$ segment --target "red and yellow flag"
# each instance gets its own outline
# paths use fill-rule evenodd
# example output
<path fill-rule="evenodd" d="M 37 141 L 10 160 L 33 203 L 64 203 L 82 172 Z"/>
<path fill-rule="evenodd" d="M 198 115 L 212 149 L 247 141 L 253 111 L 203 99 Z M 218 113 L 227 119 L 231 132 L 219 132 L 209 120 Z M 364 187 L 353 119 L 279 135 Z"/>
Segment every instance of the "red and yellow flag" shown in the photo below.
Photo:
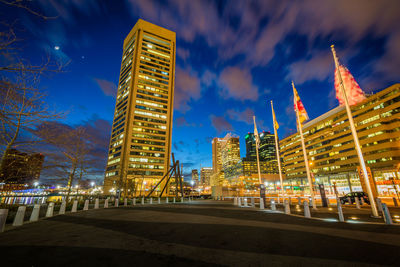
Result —
<path fill-rule="evenodd" d="M 350 106 L 358 103 L 361 102 L 366 99 L 364 92 L 362 90 L 350 72 L 347 68 L 341 65 L 339 65 L 340 72 L 343 83 L 348 101 Z M 336 69 L 335 72 L 335 83 L 336 97 L 341 105 L 345 104 L 344 96 L 340 88 L 340 82 L 338 74 L 338 69 Z"/>
<path fill-rule="evenodd" d="M 300 98 L 295 87 L 294 88 L 294 84 L 292 84 L 293 86 L 294 102 L 294 106 L 295 112 L 299 112 L 298 113 L 300 124 L 303 124 L 303 122 L 309 119 L 308 115 Z"/>
<path fill-rule="evenodd" d="M 275 113 L 273 107 L 273 106 L 271 106 L 272 110 L 273 117 L 273 121 L 275 129 L 277 130 L 279 129 L 279 125 L 276 119 Z M 271 100 L 271 105 L 272 105 L 272 101 Z"/>

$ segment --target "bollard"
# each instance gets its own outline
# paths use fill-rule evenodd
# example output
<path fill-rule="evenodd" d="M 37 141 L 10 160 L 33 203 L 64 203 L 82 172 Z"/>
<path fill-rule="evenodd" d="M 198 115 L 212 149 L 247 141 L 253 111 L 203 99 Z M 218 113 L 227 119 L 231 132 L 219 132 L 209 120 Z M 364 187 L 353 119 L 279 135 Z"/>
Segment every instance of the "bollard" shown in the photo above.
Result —
<path fill-rule="evenodd" d="M 355 197 L 355 202 L 357 210 L 358 209 L 360 209 L 360 207 L 359 198 L 357 197 Z"/>
<path fill-rule="evenodd" d="M 104 208 L 108 208 L 108 198 L 107 198 L 104 203 Z"/>
<path fill-rule="evenodd" d="M 94 209 L 99 209 L 99 200 L 97 197 L 95 200 L 95 204 Z"/>
<path fill-rule="evenodd" d="M 251 206 L 254 207 L 255 207 L 255 200 L 253 196 L 251 199 Z"/>
<path fill-rule="evenodd" d="M 271 199 L 270 201 L 271 209 L 272 211 L 276 211 L 276 208 L 275 199 Z"/>
<path fill-rule="evenodd" d="M 241 198 L 239 196 L 238 201 L 238 206 L 241 207 Z"/>
<path fill-rule="evenodd" d="M 280 198 L 278 194 L 277 203 L 280 204 Z"/>
<path fill-rule="evenodd" d="M 296 198 L 298 199 L 298 205 L 301 205 L 301 197 Z"/>
<path fill-rule="evenodd" d="M 64 199 L 61 204 L 60 209 L 58 214 L 60 215 L 65 214 L 66 208 L 66 202 Z"/>
<path fill-rule="evenodd" d="M 398 204 L 397 199 L 394 197 L 393 196 L 393 200 L 394 206 L 396 206 L 397 208 Z"/>
<path fill-rule="evenodd" d="M 135 206 L 136 204 L 136 198 L 133 198 L 132 201 L 132 205 Z"/>
<path fill-rule="evenodd" d="M 152 197 L 150 197 L 149 204 L 152 204 L 153 200 L 152 202 Z"/>
<path fill-rule="evenodd" d="M 286 199 L 284 201 L 284 208 L 285 214 L 290 214 L 290 206 L 289 201 L 290 200 Z"/>
<path fill-rule="evenodd" d="M 388 208 L 386 204 L 387 203 L 382 203 L 382 207 L 384 220 L 386 224 L 390 225 L 393 224 L 389 209 Z"/>
<path fill-rule="evenodd" d="M 176 203 L 176 198 L 174 196 L 173 201 L 173 203 Z"/>
<path fill-rule="evenodd" d="M 166 197 L 166 202 L 164 203 L 168 204 L 169 203 L 169 199 L 170 198 Z"/>
<path fill-rule="evenodd" d="M 306 200 L 303 202 L 304 210 L 304 216 L 307 218 L 311 218 L 310 208 L 308 202 Z"/>
<path fill-rule="evenodd" d="M 15 217 L 14 220 L 13 224 L 11 225 L 15 226 L 19 226 L 23 225 L 24 217 L 26 209 L 26 206 L 19 206 Z"/>
<path fill-rule="evenodd" d="M 340 222 L 344 222 L 344 218 L 342 208 L 341 203 L 338 197 L 337 200 L 337 204 L 338 214 L 339 220 Z"/>
<path fill-rule="evenodd" d="M 83 210 L 88 210 L 89 208 L 89 201 L 87 198 L 84 203 L 84 207 Z"/>
<path fill-rule="evenodd" d="M 263 210 L 264 210 L 264 199 L 260 197 L 259 199 L 260 203 L 260 209 Z"/>
<path fill-rule="evenodd" d="M 35 204 L 33 208 L 32 213 L 31 213 L 29 221 L 32 222 L 34 221 L 38 221 L 39 217 L 40 209 L 40 204 Z"/>
<path fill-rule="evenodd" d="M 142 205 L 144 205 L 144 197 L 142 197 L 141 202 Z"/>
<path fill-rule="evenodd" d="M 235 205 L 236 206 L 238 202 L 237 197 L 234 197 L 234 201 L 233 205 Z"/>
<path fill-rule="evenodd" d="M 124 198 L 124 205 L 126 208 L 127 204 L 127 198 Z"/>
<path fill-rule="evenodd" d="M 161 200 L 159 196 L 158 199 L 158 204 L 161 204 Z"/>
<path fill-rule="evenodd" d="M 362 196 L 359 200 L 360 200 L 360 204 L 361 206 L 364 205 L 364 200 Z"/>
<path fill-rule="evenodd" d="M 77 210 L 78 200 L 74 200 L 71 212 L 77 212 Z"/>
<path fill-rule="evenodd" d="M 115 206 L 114 204 L 115 207 L 119 207 L 119 198 L 115 198 Z"/>
<path fill-rule="evenodd" d="M 382 212 L 383 208 L 382 210 L 382 203 L 380 198 L 376 198 L 376 203 L 379 211 Z"/>
<path fill-rule="evenodd" d="M 182 195 L 181 200 L 182 204 L 184 201 L 184 197 Z"/>
<path fill-rule="evenodd" d="M 247 198 L 244 198 L 243 206 L 245 207 L 249 206 L 247 204 L 248 199 L 247 201 Z"/>
<path fill-rule="evenodd" d="M 6 221 L 8 214 L 8 209 L 0 209 L 0 233 L 4 231 Z"/>
<path fill-rule="evenodd" d="M 46 213 L 45 217 L 52 217 L 54 213 L 54 208 L 55 204 L 56 203 L 52 202 L 50 203 L 49 203 Z"/>

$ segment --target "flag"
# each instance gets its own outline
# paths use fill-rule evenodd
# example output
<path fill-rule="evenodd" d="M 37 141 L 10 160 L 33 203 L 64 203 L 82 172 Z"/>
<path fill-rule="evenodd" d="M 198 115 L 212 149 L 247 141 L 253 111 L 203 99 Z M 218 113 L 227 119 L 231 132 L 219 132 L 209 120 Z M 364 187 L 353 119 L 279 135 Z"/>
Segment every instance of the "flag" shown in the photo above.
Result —
<path fill-rule="evenodd" d="M 294 106 L 295 112 L 298 112 L 299 119 L 301 124 L 305 121 L 309 119 L 308 115 L 303 105 L 295 87 L 294 88 L 294 83 L 292 82 L 294 98 Z M 296 107 L 297 105 L 297 109 Z"/>
<path fill-rule="evenodd" d="M 340 72 L 343 83 L 348 101 L 350 105 L 354 105 L 366 99 L 364 93 L 350 72 L 347 68 L 341 65 L 339 65 Z M 344 97 L 341 90 L 340 85 L 338 73 L 338 71 L 336 68 L 335 73 L 335 79 L 334 86 L 335 84 L 336 97 L 341 105 L 344 105 L 345 103 Z"/>
<path fill-rule="evenodd" d="M 273 121 L 275 129 L 278 130 L 279 129 L 279 125 L 276 119 L 275 113 L 273 107 L 274 106 L 271 106 L 272 110 L 273 117 Z M 272 104 L 272 101 L 271 102 Z"/>
<path fill-rule="evenodd" d="M 254 133 L 256 144 L 257 149 L 258 149 L 260 144 L 260 140 L 257 129 L 255 120 L 255 116 L 253 116 L 254 126 Z"/>

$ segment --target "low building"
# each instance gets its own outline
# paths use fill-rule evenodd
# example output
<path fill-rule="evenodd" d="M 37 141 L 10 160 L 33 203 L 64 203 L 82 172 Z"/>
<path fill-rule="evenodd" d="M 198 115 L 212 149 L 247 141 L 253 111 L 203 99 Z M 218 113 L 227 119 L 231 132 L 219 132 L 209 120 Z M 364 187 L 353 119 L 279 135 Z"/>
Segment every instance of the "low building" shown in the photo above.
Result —
<path fill-rule="evenodd" d="M 395 186 L 400 184 L 398 168 L 400 161 L 400 84 L 396 84 L 368 97 L 362 102 L 351 107 L 353 116 L 365 161 L 372 174 L 375 187 L 380 195 L 395 195 L 397 190 Z M 363 191 L 358 172 L 359 162 L 355 149 L 352 135 L 344 106 L 340 106 L 331 110 L 315 119 L 308 122 L 303 127 L 306 149 L 311 170 L 315 184 L 324 184 L 326 189 L 333 194 L 333 184 L 335 183 L 339 192 L 343 193 L 353 191 Z M 284 183 L 286 191 L 308 191 L 308 185 L 299 133 L 295 133 L 280 141 L 281 154 L 287 178 Z"/>

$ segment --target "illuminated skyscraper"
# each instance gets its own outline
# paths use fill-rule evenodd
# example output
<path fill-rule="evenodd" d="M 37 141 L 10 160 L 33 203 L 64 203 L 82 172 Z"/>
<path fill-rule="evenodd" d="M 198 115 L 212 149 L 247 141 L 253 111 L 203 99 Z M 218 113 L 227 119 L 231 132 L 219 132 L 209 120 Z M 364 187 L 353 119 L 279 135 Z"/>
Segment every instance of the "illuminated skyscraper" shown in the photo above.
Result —
<path fill-rule="evenodd" d="M 212 141 L 212 153 L 213 175 L 212 173 L 210 184 L 213 186 L 215 186 L 221 183 L 222 183 L 223 178 L 222 165 L 222 148 L 226 141 L 225 139 L 221 138 L 214 138 Z"/>
<path fill-rule="evenodd" d="M 209 186 L 210 184 L 210 180 L 211 176 L 213 173 L 213 168 L 207 167 L 203 167 L 201 168 L 200 177 L 200 184 L 203 186 Z"/>
<path fill-rule="evenodd" d="M 170 163 L 174 86 L 176 39 L 175 33 L 161 27 L 139 19 L 124 41 L 121 68 L 109 150 L 109 154 L 104 183 L 104 194 L 115 193 L 119 188 L 131 194 L 140 190 L 144 190 L 157 182 L 168 170 Z"/>
<path fill-rule="evenodd" d="M 260 161 L 276 161 L 275 136 L 269 132 L 264 132 L 264 131 L 259 134 L 260 136 L 260 140 L 259 155 Z M 249 133 L 245 136 L 246 150 L 246 160 L 249 161 L 256 161 L 256 149 L 255 138 L 253 133 Z"/>

